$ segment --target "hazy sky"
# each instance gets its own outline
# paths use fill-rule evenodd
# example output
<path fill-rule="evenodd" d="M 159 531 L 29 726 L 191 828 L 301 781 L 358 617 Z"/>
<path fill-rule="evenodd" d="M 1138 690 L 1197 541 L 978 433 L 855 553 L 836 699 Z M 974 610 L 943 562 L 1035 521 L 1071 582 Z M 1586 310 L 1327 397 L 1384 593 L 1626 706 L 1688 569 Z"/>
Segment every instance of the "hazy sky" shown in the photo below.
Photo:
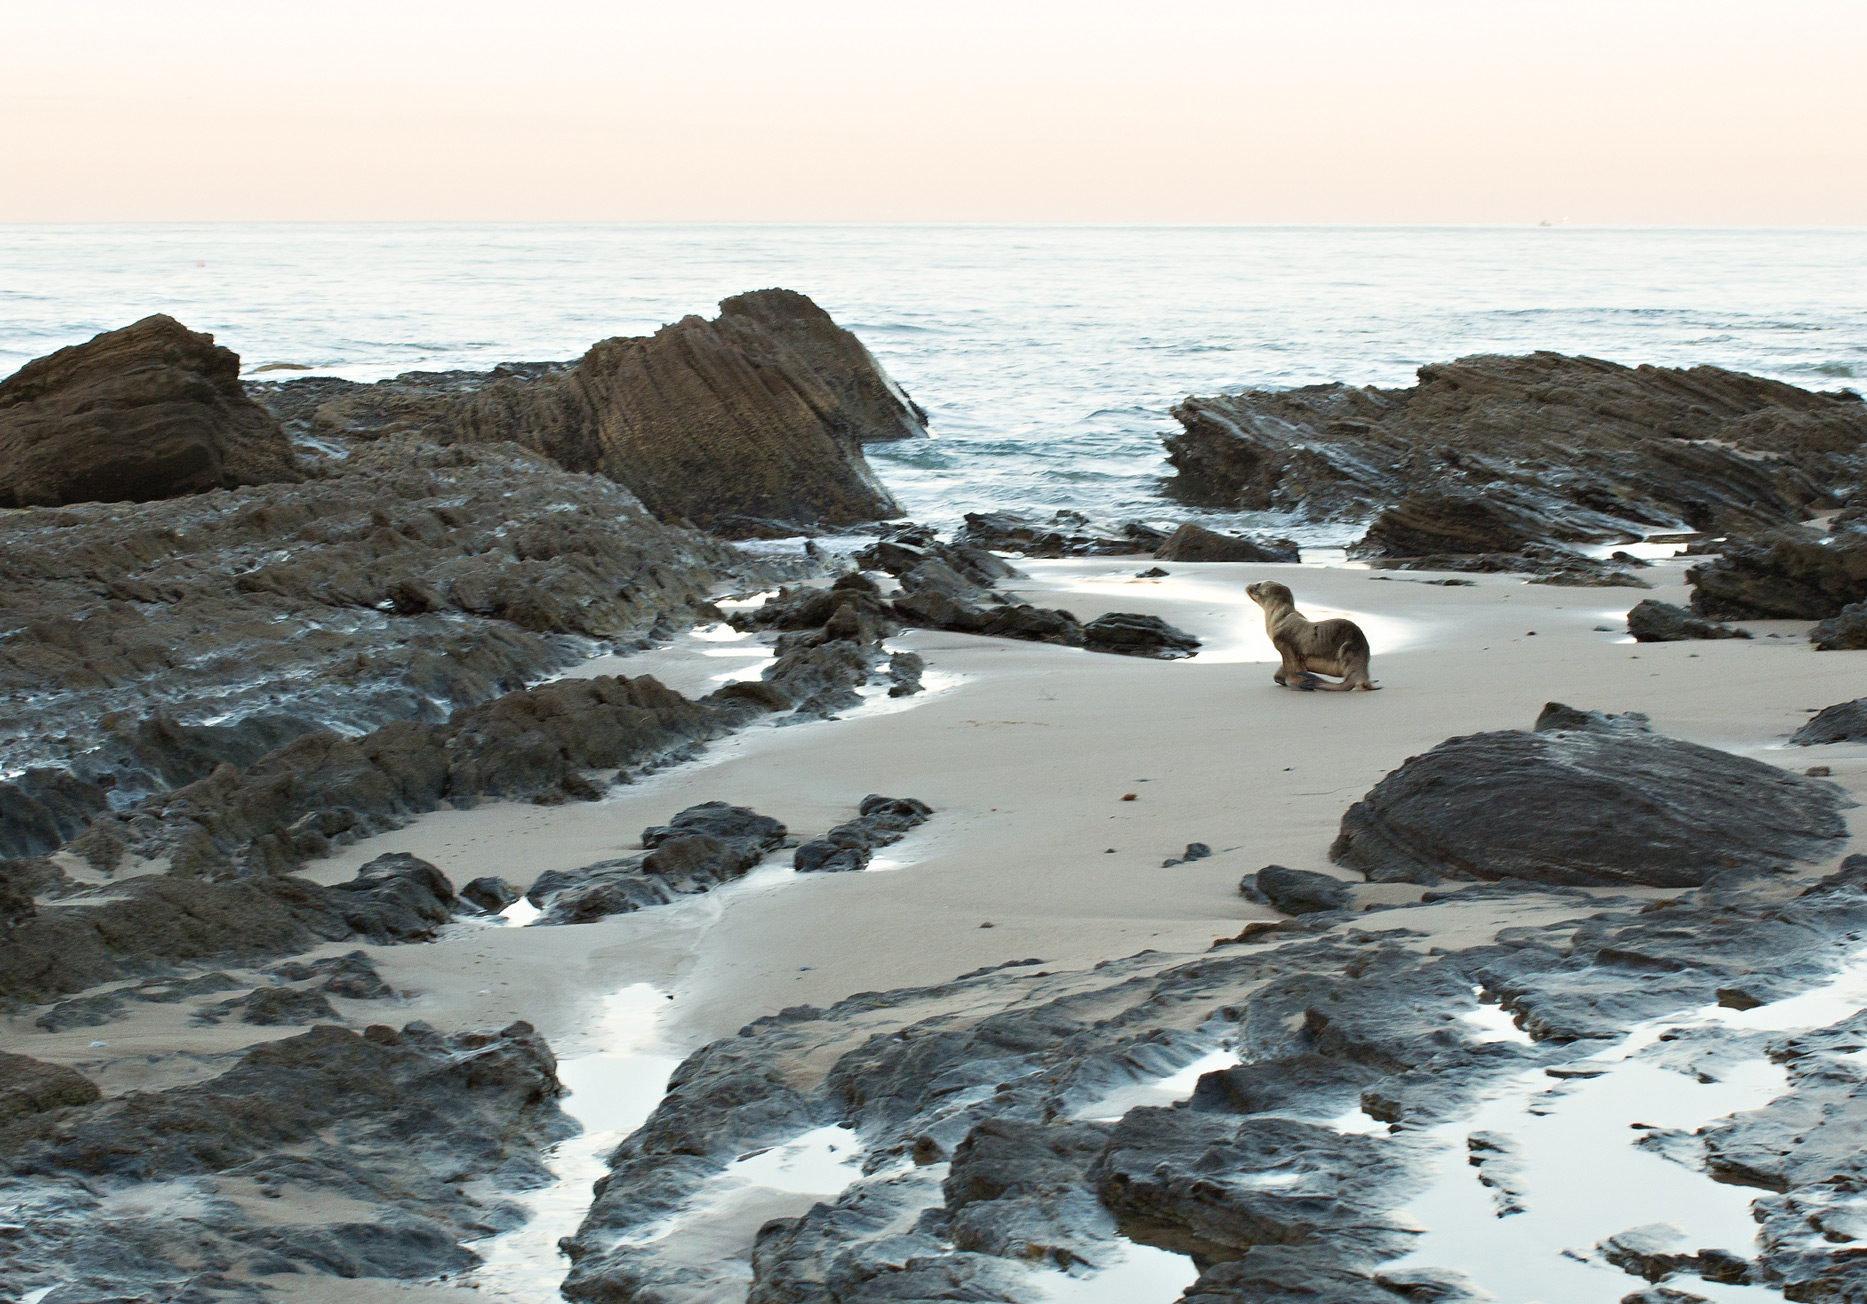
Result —
<path fill-rule="evenodd" d="M 1284 0 L 956 1 L 911 6 L 880 0 L 659 1 L 317 0 L 0 0 L 0 220 L 279 219 L 1213 221 L 1867 224 L 1867 3 L 1862 0 Z"/>

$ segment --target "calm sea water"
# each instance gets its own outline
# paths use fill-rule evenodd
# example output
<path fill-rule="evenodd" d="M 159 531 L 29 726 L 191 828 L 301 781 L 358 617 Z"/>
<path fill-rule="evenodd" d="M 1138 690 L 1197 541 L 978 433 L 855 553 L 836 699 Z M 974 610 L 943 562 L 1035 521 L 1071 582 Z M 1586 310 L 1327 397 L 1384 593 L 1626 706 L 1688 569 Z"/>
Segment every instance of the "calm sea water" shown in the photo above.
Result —
<path fill-rule="evenodd" d="M 1476 352 L 1551 349 L 1631 362 L 1712 363 L 1824 389 L 1867 380 L 1867 230 L 627 225 L 198 225 L 0 226 L 0 375 L 32 357 L 160 310 L 216 335 L 251 367 L 282 360 L 357 379 L 508 361 L 575 358 L 595 338 L 647 332 L 740 290 L 779 285 L 805 291 L 861 337 L 930 413 L 937 440 L 872 449 L 871 458 L 913 517 L 946 524 L 968 509 L 1045 510 L 1071 506 L 1111 518 L 1157 516 L 1169 407 L 1187 394 L 1328 381 L 1405 385 L 1418 365 Z"/>

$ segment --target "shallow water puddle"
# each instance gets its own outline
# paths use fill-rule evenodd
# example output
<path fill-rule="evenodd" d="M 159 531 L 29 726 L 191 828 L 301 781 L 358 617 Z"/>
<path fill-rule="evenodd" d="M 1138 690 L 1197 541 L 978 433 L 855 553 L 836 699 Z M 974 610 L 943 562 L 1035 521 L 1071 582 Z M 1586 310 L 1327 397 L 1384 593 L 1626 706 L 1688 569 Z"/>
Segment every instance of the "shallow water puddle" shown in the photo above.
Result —
<path fill-rule="evenodd" d="M 1721 1025 L 1737 1031 L 1778 1031 L 1825 1026 L 1855 1014 L 1867 998 L 1867 956 L 1857 956 L 1830 981 L 1801 995 L 1745 1011 L 1712 1006 L 1638 1025 L 1618 1044 L 1567 1068 L 1598 1075 L 1555 1080 L 1540 1070 L 1525 1073 L 1468 1117 L 1428 1132 L 1445 1146 L 1440 1171 L 1427 1191 L 1403 1210 L 1402 1217 L 1426 1229 L 1412 1253 L 1392 1266 L 1456 1268 L 1507 1304 L 1589 1304 L 1635 1289 L 1639 1280 L 1600 1260 L 1595 1245 L 1631 1228 L 1668 1223 L 1680 1232 L 1677 1248 L 1685 1252 L 1716 1248 L 1751 1258 L 1757 1233 L 1750 1207 L 1759 1190 L 1715 1182 L 1708 1175 L 1633 1144 L 1651 1130 L 1689 1131 L 1735 1112 L 1760 1107 L 1782 1093 L 1787 1079 L 1782 1067 L 1760 1056 L 1741 1061 L 1707 1082 L 1652 1062 L 1646 1052 L 1674 1030 Z M 1669 1284 L 1718 1302 L 1781 1300 L 1780 1293 L 1758 1286 L 1729 1286 L 1682 1275 Z M 1511 1188 L 1508 1197 L 1482 1184 L 1466 1139 L 1481 1132 L 1505 1139 L 1510 1153 L 1497 1153 L 1495 1176 Z M 1502 1215 L 1503 1201 L 1521 1203 L 1522 1211 Z"/>
<path fill-rule="evenodd" d="M 1080 1276 L 1057 1272 L 1043 1273 L 1038 1280 L 1041 1298 L 1061 1304 L 1172 1304 L 1200 1275 L 1189 1257 L 1123 1239 L 1123 1258 L 1095 1272 Z"/>
<path fill-rule="evenodd" d="M 585 1128 L 582 1134 L 559 1143 L 546 1159 L 557 1180 L 550 1186 L 521 1197 L 533 1216 L 523 1227 L 470 1245 L 485 1261 L 470 1277 L 480 1289 L 526 1301 L 556 1301 L 569 1262 L 557 1250 L 558 1239 L 574 1234 L 592 1203 L 592 1184 L 607 1172 L 606 1158 L 616 1145 L 643 1123 L 663 1097 L 668 1079 L 681 1059 L 664 1050 L 660 1026 L 666 995 L 645 983 L 634 985 L 610 997 L 594 1041 L 604 1049 L 559 1061 L 558 1075 L 569 1090 L 564 1109 Z"/>
<path fill-rule="evenodd" d="M 1077 1110 L 1071 1117 L 1080 1121 L 1115 1122 L 1131 1109 L 1139 1107 L 1167 1107 L 1190 1098 L 1202 1075 L 1236 1066 L 1241 1061 L 1234 1050 L 1222 1048 L 1209 1052 L 1172 1074 L 1123 1086 L 1092 1103 Z"/>

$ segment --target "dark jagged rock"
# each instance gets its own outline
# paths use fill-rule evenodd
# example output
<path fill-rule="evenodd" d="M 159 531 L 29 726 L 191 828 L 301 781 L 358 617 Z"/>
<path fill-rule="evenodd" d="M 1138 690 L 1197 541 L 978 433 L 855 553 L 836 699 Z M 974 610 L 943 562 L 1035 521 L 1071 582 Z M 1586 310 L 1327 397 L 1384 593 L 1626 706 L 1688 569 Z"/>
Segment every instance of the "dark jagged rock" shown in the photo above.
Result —
<path fill-rule="evenodd" d="M 497 914 L 521 898 L 524 894 L 499 876 L 484 876 L 471 880 L 459 890 L 459 897 L 488 913 Z"/>
<path fill-rule="evenodd" d="M 354 880 L 334 885 L 332 891 L 344 895 L 332 897 L 355 932 L 381 944 L 398 941 L 421 940 L 431 936 L 434 928 L 450 921 L 458 904 L 449 881 L 435 866 L 407 853 L 389 853 L 377 857 L 362 866 Z"/>
<path fill-rule="evenodd" d="M 1132 613 L 1108 613 L 1082 626 L 1083 644 L 1088 650 L 1161 659 L 1178 659 L 1195 655 L 1201 641 L 1154 616 Z"/>
<path fill-rule="evenodd" d="M 1364 519 L 1415 494 L 1481 495 L 1541 519 L 1532 537 L 1561 540 L 1634 536 L 1681 527 L 1746 532 L 1792 524 L 1824 496 L 1845 495 L 1860 478 L 1860 451 L 1867 442 L 1867 407 L 1843 395 L 1817 393 L 1716 368 L 1625 367 L 1597 359 L 1538 353 L 1521 357 L 1477 356 L 1420 368 L 1418 385 L 1409 389 L 1358 388 L 1336 384 L 1189 399 L 1173 411 L 1184 429 L 1166 439 L 1169 459 L 1180 473 L 1171 490 L 1187 501 L 1235 510 L 1293 511 L 1319 521 Z"/>
<path fill-rule="evenodd" d="M 954 546 L 1018 553 L 1034 558 L 1126 555 L 1149 550 L 1141 545 L 1134 528 L 1119 537 L 1094 533 L 1089 519 L 1076 511 L 1057 511 L 1047 523 L 1005 513 L 966 513 L 962 527 L 951 537 Z"/>
<path fill-rule="evenodd" d="M 337 392 L 320 385 L 308 431 L 354 438 L 409 430 L 443 443 L 512 441 L 543 453 L 568 470 L 599 473 L 628 487 L 658 517 L 707 525 L 721 516 L 836 526 L 893 517 L 899 509 L 862 457 L 861 442 L 924 436 L 924 415 L 888 377 L 862 344 L 802 294 L 772 288 L 724 299 L 714 320 L 690 316 L 649 336 L 599 340 L 577 363 L 503 367 L 491 373 L 421 373 Z"/>
<path fill-rule="evenodd" d="M 417 1022 L 399 1033 L 383 1025 L 358 1034 L 330 1025 L 253 1047 L 229 1070 L 204 1082 L 28 1115 L 0 1126 L 0 1182 L 29 1215 L 1 1249 L 9 1283 L 57 1283 L 74 1298 L 171 1298 L 176 1280 L 194 1282 L 189 1298 L 243 1298 L 235 1279 L 286 1272 L 333 1277 L 426 1278 L 471 1267 L 478 1258 L 461 1244 L 516 1225 L 524 1213 L 496 1194 L 549 1181 L 539 1152 L 575 1130 L 556 1105 L 562 1092 L 549 1049 L 528 1024 L 447 1037 Z M 357 1210 L 342 1222 L 294 1216 L 288 1203 L 262 1212 L 228 1195 L 289 1191 L 316 1205 Z M 105 1209 L 103 1193 L 154 1182 L 174 1182 L 171 1196 L 142 1207 Z"/>
<path fill-rule="evenodd" d="M 590 654 L 593 639 L 628 646 L 706 612 L 714 575 L 747 563 L 729 545 L 656 522 L 625 489 L 600 478 L 566 473 L 537 455 L 508 446 L 439 448 L 405 436 L 338 451 L 313 479 L 153 503 L 27 511 L 0 516 L 0 545 L 8 558 L 8 604 L 0 610 L 0 747 L 16 765 L 66 766 L 125 801 L 203 778 L 221 763 L 243 766 L 314 727 L 359 734 L 396 720 L 441 721 L 449 711 L 514 691 Z"/>
<path fill-rule="evenodd" d="M 98 1101 L 102 1096 L 96 1085 L 76 1071 L 66 1066 L 50 1064 L 22 1055 L 0 1052 L 0 1128 L 26 1116 L 52 1110 L 83 1106 Z"/>
<path fill-rule="evenodd" d="M 1325 874 L 1291 869 L 1278 865 L 1270 865 L 1240 881 L 1239 892 L 1247 898 L 1269 904 L 1286 914 L 1294 915 L 1353 908 L 1354 895 L 1349 885 Z"/>
<path fill-rule="evenodd" d="M 1852 510 L 1833 517 L 1826 534 L 1811 528 L 1792 528 L 1762 534 L 1751 540 L 1730 540 L 1719 557 L 1688 570 L 1686 578 L 1694 587 L 1690 605 L 1699 615 L 1719 620 L 1788 618 L 1822 620 L 1839 616 L 1846 606 L 1867 600 L 1867 511 Z"/>
<path fill-rule="evenodd" d="M 1647 598 L 1628 611 L 1627 620 L 1628 630 L 1638 642 L 1661 642 L 1714 639 L 1747 639 L 1752 637 L 1747 631 L 1725 627 L 1698 618 L 1685 608 Z"/>
<path fill-rule="evenodd" d="M 1211 562 L 1289 563 L 1300 560 L 1300 548 L 1288 539 L 1273 539 L 1263 543 L 1241 536 L 1225 534 L 1188 522 L 1179 526 L 1152 554 L 1158 560 L 1192 563 Z"/>
<path fill-rule="evenodd" d="M 1844 606 L 1837 615 L 1822 621 L 1809 631 L 1809 640 L 1816 651 L 1837 650 L 1867 650 L 1867 602 L 1855 602 Z"/>
<path fill-rule="evenodd" d="M 864 569 L 884 572 L 899 577 L 930 560 L 941 562 L 975 586 L 989 588 L 1000 580 L 1016 576 L 1019 572 L 1007 562 L 985 549 L 963 544 L 942 542 L 934 531 L 924 526 L 909 525 L 886 529 L 878 541 L 855 554 L 853 560 Z"/>
<path fill-rule="evenodd" d="M 1792 745 L 1806 746 L 1867 739 L 1867 698 L 1861 698 L 1824 708 L 1793 734 L 1789 740 Z"/>
<path fill-rule="evenodd" d="M 821 837 L 803 843 L 794 854 L 794 867 L 801 872 L 840 872 L 861 870 L 867 867 L 875 849 L 898 842 L 932 815 L 932 808 L 914 798 L 892 798 L 871 794 L 860 802 L 858 817 L 836 826 Z"/>
<path fill-rule="evenodd" d="M 237 1014 L 240 1021 L 261 1026 L 304 1025 L 316 1023 L 340 1023 L 344 1022 L 324 995 L 318 992 L 285 987 L 258 988 L 245 996 L 224 1002 L 198 1013 L 196 1018 L 203 1023 L 215 1023 L 228 1016 Z"/>
<path fill-rule="evenodd" d="M 1842 790 L 1756 761 L 1645 731 L 1644 721 L 1594 719 L 1552 704 L 1535 732 L 1502 731 L 1452 738 L 1392 772 L 1345 814 L 1330 859 L 1377 881 L 1439 882 L 1442 878 L 1515 879 L 1557 884 L 1692 887 L 1726 871 L 1766 872 L 1823 856 L 1846 834 Z"/>
<path fill-rule="evenodd" d="M 147 799 L 132 811 L 93 820 L 145 855 L 169 855 L 172 872 L 219 874 L 239 867 L 280 873 L 360 837 L 398 826 L 412 816 L 449 803 L 465 807 L 484 797 L 549 800 L 599 795 L 584 773 L 654 762 L 730 731 L 769 708 L 740 697 L 720 694 L 694 703 L 646 676 L 633 679 L 606 676 L 558 681 L 455 712 L 444 725 L 398 722 L 356 739 L 321 732 L 303 736 L 242 772 L 225 765 L 198 783 Z"/>
<path fill-rule="evenodd" d="M 1614 564 L 1600 561 L 1563 544 L 1531 541 L 1515 553 L 1437 553 L 1406 557 L 1372 556 L 1371 565 L 1377 569 L 1416 570 L 1516 574 L 1526 576 L 1526 582 L 1571 587 L 1623 587 L 1644 589 L 1652 587 L 1648 582 Z M 1366 551 L 1359 543 L 1350 551 L 1362 556 Z M 1436 583 L 1455 584 L 1460 582 L 1443 580 Z"/>
<path fill-rule="evenodd" d="M 240 486 L 302 479 L 279 422 L 241 390 L 238 355 L 165 315 L 155 315 L 31 362 L 0 383 L 0 507 L 55 506 L 81 502 L 141 502 Z"/>
<path fill-rule="evenodd" d="M 340 955 L 309 962 L 290 961 L 269 970 L 272 975 L 286 982 L 304 982 L 321 977 L 327 979 L 319 987 L 320 991 L 350 999 L 366 1000 L 392 997 L 395 993 L 383 980 L 365 952 L 359 950 Z"/>
<path fill-rule="evenodd" d="M 1420 557 L 1433 554 L 1511 554 L 1549 537 L 1548 524 L 1535 512 L 1498 496 L 1466 491 L 1455 492 L 1429 491 L 1411 494 L 1379 514 L 1350 554 L 1359 557 Z"/>
<path fill-rule="evenodd" d="M 716 801 L 693 806 L 676 814 L 667 825 L 643 830 L 643 855 L 608 860 L 575 870 L 546 872 L 535 880 L 526 898 L 546 913 L 536 922 L 546 925 L 588 923 L 604 917 L 667 903 L 680 896 L 704 893 L 744 875 L 784 841 L 787 831 L 782 823 L 746 808 Z"/>
<path fill-rule="evenodd" d="M 48 1032 L 56 1033 L 79 1027 L 101 1026 L 120 1016 L 125 1009 L 123 998 L 113 993 L 101 993 L 58 1003 L 34 1020 L 36 1027 Z"/>
<path fill-rule="evenodd" d="M 911 696 L 923 690 L 922 676 L 925 670 L 925 661 L 918 653 L 899 651 L 890 654 L 888 670 L 890 680 L 889 697 Z"/>

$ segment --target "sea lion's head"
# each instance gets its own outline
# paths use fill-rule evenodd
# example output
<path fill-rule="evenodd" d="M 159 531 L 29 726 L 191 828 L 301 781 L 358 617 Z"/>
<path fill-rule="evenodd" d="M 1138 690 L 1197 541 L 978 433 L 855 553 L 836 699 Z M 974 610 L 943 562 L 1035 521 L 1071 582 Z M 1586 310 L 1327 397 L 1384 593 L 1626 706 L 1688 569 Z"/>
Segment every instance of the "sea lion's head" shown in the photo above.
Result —
<path fill-rule="evenodd" d="M 1283 606 L 1294 607 L 1294 595 L 1288 587 L 1275 581 L 1260 581 L 1248 585 L 1246 591 L 1251 598 L 1262 607 Z"/>

